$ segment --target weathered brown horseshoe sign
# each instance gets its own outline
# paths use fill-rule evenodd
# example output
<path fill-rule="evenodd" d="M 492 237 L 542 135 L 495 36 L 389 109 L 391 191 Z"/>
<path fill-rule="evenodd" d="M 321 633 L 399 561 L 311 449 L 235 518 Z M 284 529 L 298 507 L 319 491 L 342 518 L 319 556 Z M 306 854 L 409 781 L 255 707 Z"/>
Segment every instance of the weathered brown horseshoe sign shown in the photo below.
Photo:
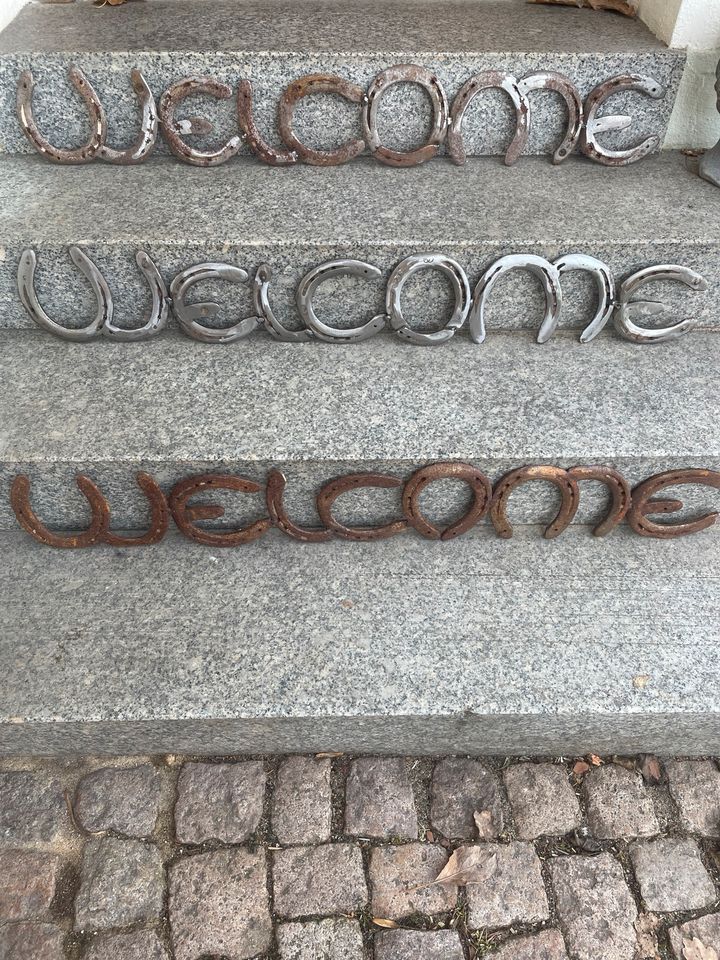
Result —
<path fill-rule="evenodd" d="M 281 137 L 290 150 L 306 163 L 317 166 L 331 166 L 343 164 L 358 156 L 365 149 L 365 140 L 359 138 L 349 141 L 340 147 L 329 151 L 313 149 L 303 144 L 294 134 L 292 125 L 294 109 L 297 102 L 306 96 L 325 93 L 338 95 L 355 104 L 362 104 L 366 98 L 362 88 L 339 77 L 318 74 L 304 76 L 290 84 L 285 90 L 280 101 L 278 115 L 278 126 Z"/>
<path fill-rule="evenodd" d="M 273 525 L 269 518 L 260 519 L 241 529 L 232 531 L 214 531 L 195 526 L 197 520 L 216 520 L 224 515 L 224 508 L 218 505 L 206 504 L 189 505 L 188 501 L 194 494 L 216 489 L 222 489 L 251 494 L 260 492 L 261 488 L 259 484 L 243 478 L 221 474 L 209 474 L 198 476 L 192 476 L 176 483 L 168 495 L 168 502 L 174 520 L 179 529 L 190 538 L 211 546 L 226 547 L 236 546 L 257 540 Z"/>

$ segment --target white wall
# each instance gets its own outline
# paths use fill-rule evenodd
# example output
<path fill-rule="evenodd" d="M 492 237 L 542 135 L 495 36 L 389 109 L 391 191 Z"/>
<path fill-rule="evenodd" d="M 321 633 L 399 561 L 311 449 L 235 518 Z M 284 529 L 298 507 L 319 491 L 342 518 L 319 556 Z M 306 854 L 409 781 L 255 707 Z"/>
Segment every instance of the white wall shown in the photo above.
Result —
<path fill-rule="evenodd" d="M 14 18 L 17 13 L 29 0 L 0 0 L 0 29 L 2 29 Z"/>

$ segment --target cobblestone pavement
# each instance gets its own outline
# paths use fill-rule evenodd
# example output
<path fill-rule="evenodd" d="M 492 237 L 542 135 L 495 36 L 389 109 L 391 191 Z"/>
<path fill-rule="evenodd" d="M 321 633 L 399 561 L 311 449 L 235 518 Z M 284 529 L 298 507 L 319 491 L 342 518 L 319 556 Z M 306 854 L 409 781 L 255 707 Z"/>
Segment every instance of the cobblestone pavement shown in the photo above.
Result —
<path fill-rule="evenodd" d="M 0 960 L 327 960 L 606 960 L 717 960 L 720 953 L 720 769 L 715 759 L 659 761 L 653 757 L 531 760 L 486 758 L 406 759 L 318 755 L 311 757 L 193 759 L 176 757 L 57 761 L 0 760 Z"/>

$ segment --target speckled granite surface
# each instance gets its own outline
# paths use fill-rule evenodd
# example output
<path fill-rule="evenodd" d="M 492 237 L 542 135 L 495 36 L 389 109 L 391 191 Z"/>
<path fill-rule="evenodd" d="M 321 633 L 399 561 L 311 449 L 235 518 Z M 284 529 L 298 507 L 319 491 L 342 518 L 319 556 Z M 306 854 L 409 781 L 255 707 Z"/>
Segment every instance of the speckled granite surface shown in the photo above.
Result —
<path fill-rule="evenodd" d="M 597 751 L 687 753 L 717 750 L 720 673 L 717 639 L 720 539 L 714 532 L 670 543 L 647 541 L 615 531 L 610 541 L 594 541 L 587 529 L 575 527 L 554 544 L 542 540 L 537 529 L 521 530 L 510 543 L 478 534 L 444 545 L 402 537 L 381 545 L 341 544 L 287 549 L 286 543 L 270 538 L 252 546 L 222 552 L 174 539 L 148 550 L 49 551 L 18 535 L 0 535 L 0 549 L 13 563 L 0 565 L 0 653 L 2 661 L 0 748 L 4 752 L 64 753 L 298 751 L 359 749 L 396 753 L 398 743 L 417 752 L 575 753 L 591 744 Z M 637 675 L 653 678 L 642 690 L 632 684 Z"/>
<path fill-rule="evenodd" d="M 291 80 L 308 73 L 335 73 L 366 88 L 376 73 L 399 62 L 419 63 L 436 72 L 451 98 L 472 74 L 492 68 L 518 75 L 551 69 L 569 76 L 584 97 L 597 84 L 619 74 L 633 72 L 652 76 L 668 89 L 664 99 L 657 101 L 635 94 L 620 94 L 603 110 L 635 116 L 634 130 L 606 136 L 608 144 L 628 145 L 643 131 L 664 135 L 685 61 L 684 52 L 667 50 L 642 24 L 583 10 L 555 10 L 504 0 L 495 3 L 447 2 L 437 7 L 428 1 L 351 3 L 347 0 L 305 3 L 181 2 L 170 0 L 124 10 L 87 10 L 79 6 L 29 6 L 0 36 L 0 152 L 30 151 L 15 118 L 15 89 L 19 72 L 30 65 L 36 76 L 35 110 L 40 127 L 53 141 L 71 144 L 85 139 L 83 109 L 65 76 L 68 63 L 75 62 L 85 70 L 107 107 L 110 143 L 133 139 L 138 112 L 129 77 L 132 67 L 141 68 L 157 98 L 170 83 L 187 76 L 211 76 L 235 86 L 240 77 L 249 77 L 255 86 L 257 123 L 268 139 L 277 141 L 276 116 L 278 96 Z M 309 97 L 297 109 L 297 130 L 309 144 L 325 148 L 359 132 L 359 110 L 336 97 Z M 386 144 L 404 149 L 421 141 L 430 119 L 429 101 L 419 88 L 403 85 L 387 94 L 379 123 Z M 514 124 L 506 95 L 495 90 L 483 94 L 468 113 L 464 127 L 469 155 L 504 153 Z M 534 94 L 530 153 L 551 153 L 563 135 L 566 109 L 557 95 Z M 216 122 L 219 138 L 237 130 L 233 101 L 218 104 L 206 98 L 189 103 Z"/>

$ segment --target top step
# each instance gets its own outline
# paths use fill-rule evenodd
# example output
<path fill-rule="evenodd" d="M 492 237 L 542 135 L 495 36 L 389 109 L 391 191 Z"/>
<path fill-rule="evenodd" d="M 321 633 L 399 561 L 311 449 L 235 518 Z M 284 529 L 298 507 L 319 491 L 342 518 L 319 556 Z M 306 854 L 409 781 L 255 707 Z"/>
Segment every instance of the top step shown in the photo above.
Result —
<path fill-rule="evenodd" d="M 66 74 L 71 62 L 83 68 L 108 113 L 108 142 L 132 141 L 137 132 L 137 101 L 129 79 L 132 68 L 140 69 L 157 100 L 167 87 L 185 77 L 211 77 L 236 89 L 241 78 L 253 81 L 255 121 L 268 140 L 277 143 L 276 117 L 279 98 L 290 82 L 308 74 L 334 74 L 367 90 L 374 77 L 393 65 L 408 63 L 424 67 L 439 80 L 450 103 L 469 78 L 488 69 L 521 77 L 551 70 L 569 78 L 582 99 L 608 79 L 629 74 L 652 78 L 663 92 L 659 97 L 622 89 L 599 113 L 626 114 L 634 120 L 626 129 L 603 132 L 603 144 L 609 148 L 627 148 L 649 134 L 664 137 L 685 60 L 685 52 L 666 49 L 640 22 L 585 9 L 544 7 L 515 0 L 431 0 L 309 0 L 300 4 L 282 0 L 149 0 L 145 3 L 95 8 L 84 3 L 66 5 L 30 4 L 0 36 L 0 152 L 30 152 L 15 115 L 15 93 L 21 71 L 31 66 L 35 77 L 34 112 L 43 134 L 53 142 L 80 143 L 86 138 L 87 115 Z M 377 125 L 385 144 L 400 151 L 421 143 L 432 122 L 430 101 L 419 85 L 404 83 L 385 94 Z M 311 146 L 326 149 L 359 133 L 360 107 L 337 96 L 307 97 L 296 106 L 297 134 Z M 463 131 L 467 155 L 505 154 L 515 123 L 515 112 L 505 91 L 485 90 L 465 116 Z M 552 154 L 563 137 L 567 121 L 565 107 L 558 94 L 533 90 L 529 153 Z M 203 96 L 201 111 L 217 127 L 211 137 L 193 137 L 197 147 L 238 132 L 233 100 L 221 103 Z"/>

